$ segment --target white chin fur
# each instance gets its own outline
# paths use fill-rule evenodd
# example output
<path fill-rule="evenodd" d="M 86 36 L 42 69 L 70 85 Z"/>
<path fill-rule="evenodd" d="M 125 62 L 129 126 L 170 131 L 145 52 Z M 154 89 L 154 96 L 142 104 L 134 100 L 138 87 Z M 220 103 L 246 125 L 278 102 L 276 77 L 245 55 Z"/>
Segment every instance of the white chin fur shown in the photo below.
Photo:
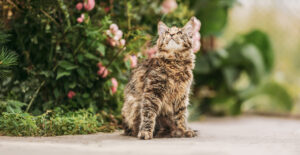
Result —
<path fill-rule="evenodd" d="M 167 47 L 167 49 L 172 50 L 180 49 L 181 47 L 181 46 L 177 44 L 174 40 L 171 39 L 168 44 Z"/>

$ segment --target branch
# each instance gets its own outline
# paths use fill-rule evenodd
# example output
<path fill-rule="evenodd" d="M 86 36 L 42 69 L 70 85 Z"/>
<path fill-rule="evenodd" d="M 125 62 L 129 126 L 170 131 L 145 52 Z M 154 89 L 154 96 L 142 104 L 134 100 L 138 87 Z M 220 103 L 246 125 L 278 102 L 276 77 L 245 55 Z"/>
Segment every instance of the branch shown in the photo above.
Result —
<path fill-rule="evenodd" d="M 37 96 L 41 88 L 45 83 L 45 81 L 43 81 L 39 87 L 35 92 L 31 100 L 30 101 L 29 105 L 27 107 L 25 112 L 27 113 L 28 112 L 30 108 Z"/>
<path fill-rule="evenodd" d="M 58 26 L 59 26 L 59 22 L 58 24 L 57 21 L 46 12 L 44 10 L 40 9 L 41 12 L 51 20 Z"/>
<path fill-rule="evenodd" d="M 125 50 L 126 46 L 124 44 L 124 47 L 119 50 L 115 55 L 110 62 L 106 67 L 107 68 L 111 65 L 113 61 L 117 58 L 119 54 L 123 52 Z"/>

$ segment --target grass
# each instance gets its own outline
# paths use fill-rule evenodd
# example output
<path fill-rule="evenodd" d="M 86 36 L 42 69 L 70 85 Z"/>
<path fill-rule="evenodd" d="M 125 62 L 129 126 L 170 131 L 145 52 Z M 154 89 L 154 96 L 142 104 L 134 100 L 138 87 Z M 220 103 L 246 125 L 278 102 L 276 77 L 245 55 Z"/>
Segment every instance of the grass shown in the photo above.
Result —
<path fill-rule="evenodd" d="M 57 113 L 50 111 L 38 116 L 34 116 L 28 113 L 13 113 L 3 112 L 0 116 L 0 135 L 15 136 L 51 136 L 66 135 L 85 134 L 89 134 L 99 132 L 111 132 L 118 128 L 118 121 L 112 115 L 108 115 L 103 112 L 100 114 L 94 114 L 86 110 L 80 110 L 75 112 L 70 112 L 63 114 Z M 107 122 L 115 122 L 113 123 L 105 123 Z M 110 121 L 107 120 L 110 119 Z"/>

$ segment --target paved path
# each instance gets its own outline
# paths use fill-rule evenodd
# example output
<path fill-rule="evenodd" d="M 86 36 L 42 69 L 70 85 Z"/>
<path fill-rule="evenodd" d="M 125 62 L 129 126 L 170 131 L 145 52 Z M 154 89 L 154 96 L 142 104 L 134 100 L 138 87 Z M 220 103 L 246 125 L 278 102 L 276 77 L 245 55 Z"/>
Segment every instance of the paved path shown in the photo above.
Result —
<path fill-rule="evenodd" d="M 162 154 L 183 155 L 193 154 L 198 155 L 202 154 L 207 155 L 284 155 L 300 155 L 300 120 L 296 120 L 277 118 L 273 118 L 253 116 L 233 118 L 207 119 L 205 121 L 189 123 L 192 128 L 199 130 L 199 136 L 195 138 L 172 138 L 154 139 L 149 141 L 141 140 L 131 137 L 122 136 L 120 131 L 111 134 L 101 133 L 90 135 L 69 136 L 49 137 L 0 137 L 0 155 L 70 155 L 87 155 L 120 154 L 125 155 L 129 154 L 144 155 Z"/>

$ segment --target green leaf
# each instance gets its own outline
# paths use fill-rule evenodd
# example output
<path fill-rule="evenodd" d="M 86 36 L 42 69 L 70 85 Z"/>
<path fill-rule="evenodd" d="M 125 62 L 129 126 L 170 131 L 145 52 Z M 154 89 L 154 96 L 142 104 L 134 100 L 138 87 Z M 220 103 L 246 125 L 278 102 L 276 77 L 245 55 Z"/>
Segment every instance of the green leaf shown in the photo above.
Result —
<path fill-rule="evenodd" d="M 86 53 L 84 56 L 89 59 L 99 61 L 99 58 L 94 55 L 90 53 Z"/>
<path fill-rule="evenodd" d="M 268 95 L 272 99 L 273 103 L 279 106 L 284 109 L 288 110 L 289 111 L 292 109 L 293 105 L 293 100 L 292 98 L 284 87 L 277 83 L 273 82 L 269 82 L 261 87 L 258 91 L 259 94 L 264 94 Z"/>
<path fill-rule="evenodd" d="M 264 61 L 266 69 L 266 71 L 270 72 L 272 70 L 274 63 L 274 53 L 272 50 L 271 44 L 267 35 L 263 32 L 258 30 L 255 30 L 249 33 L 250 34 L 245 35 L 245 41 L 246 43 L 250 43 L 256 46 L 256 48 L 258 48 L 261 53 L 263 57 L 262 57 Z"/>
<path fill-rule="evenodd" d="M 250 44 L 251 45 L 247 45 L 242 49 L 241 54 L 243 58 L 243 60 L 247 60 L 245 61 L 245 65 L 247 62 L 250 66 L 247 68 L 246 69 L 248 72 L 248 74 L 254 83 L 258 83 L 261 79 L 263 76 L 265 69 L 264 62 L 261 54 L 259 50 L 254 46 Z"/>
<path fill-rule="evenodd" d="M 48 77 L 53 76 L 53 75 L 52 71 L 42 71 L 38 74 L 43 75 L 48 78 Z"/>
<path fill-rule="evenodd" d="M 228 88 L 230 88 L 232 90 L 234 86 L 234 84 L 239 76 L 240 75 L 240 71 L 236 68 L 232 66 L 227 66 L 229 67 L 225 67 L 223 70 L 223 75 L 225 79 L 225 82 Z"/>
<path fill-rule="evenodd" d="M 71 74 L 71 72 L 69 71 L 61 70 L 63 69 L 58 69 L 57 73 L 56 80 L 60 79 L 62 77 L 66 76 L 70 76 Z"/>
<path fill-rule="evenodd" d="M 230 7 L 234 4 L 235 0 L 228 0 L 224 1 L 216 0 L 198 0 L 196 1 L 190 1 L 191 7 L 194 8 L 196 17 L 200 20 L 202 24 L 201 29 L 201 35 L 205 36 L 212 35 L 219 35 L 223 30 L 226 25 L 227 21 L 228 11 L 229 7 Z"/>
<path fill-rule="evenodd" d="M 287 112 L 292 110 L 293 106 L 293 98 L 283 86 L 273 81 L 266 83 L 259 87 L 256 91 L 251 93 L 252 94 L 248 94 L 248 98 L 249 98 L 245 103 L 245 107 L 251 107 L 252 110 L 264 111 L 268 111 L 273 113 L 276 112 Z"/>
<path fill-rule="evenodd" d="M 100 52 L 101 55 L 104 56 L 105 56 L 105 46 L 102 44 L 98 44 L 97 51 Z"/>
<path fill-rule="evenodd" d="M 202 56 L 197 56 L 196 59 L 195 64 L 196 62 L 194 72 L 200 74 L 209 74 L 207 73 L 211 72 L 212 68 L 209 62 L 208 57 L 207 55 L 200 55 Z"/>
<path fill-rule="evenodd" d="M 86 76 L 86 70 L 83 68 L 81 67 L 77 69 L 77 72 L 81 78 L 87 77 Z"/>
<path fill-rule="evenodd" d="M 73 82 L 69 84 L 69 88 L 74 89 L 75 88 L 77 83 L 75 82 Z"/>
<path fill-rule="evenodd" d="M 24 103 L 16 100 L 9 100 L 1 102 L 0 103 L 1 104 L 5 103 L 4 104 L 5 108 L 6 106 L 6 112 L 13 113 L 21 113 L 22 111 L 22 107 L 26 106 L 27 104 Z"/>
<path fill-rule="evenodd" d="M 71 63 L 65 60 L 61 60 L 63 61 L 59 61 L 58 66 L 59 66 L 67 70 L 72 70 L 77 68 L 78 66 Z"/>

